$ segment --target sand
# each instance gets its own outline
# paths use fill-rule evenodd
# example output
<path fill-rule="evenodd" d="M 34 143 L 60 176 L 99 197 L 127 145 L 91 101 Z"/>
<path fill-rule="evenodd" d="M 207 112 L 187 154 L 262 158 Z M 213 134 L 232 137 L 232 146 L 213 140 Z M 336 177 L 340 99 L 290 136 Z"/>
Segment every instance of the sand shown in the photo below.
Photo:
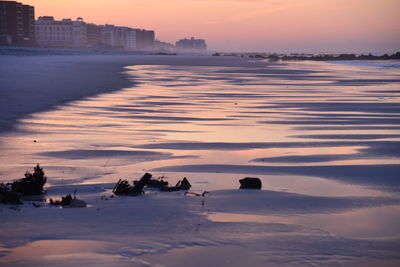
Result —
<path fill-rule="evenodd" d="M 28 56 L 2 55 L 0 63 L 0 113 L 1 131 L 8 130 L 19 119 L 29 114 L 47 110 L 69 101 L 131 86 L 135 83 L 124 74 L 124 67 L 134 65 L 156 65 L 199 66 L 240 66 L 245 67 L 250 65 L 255 66 L 260 64 L 250 63 L 246 60 L 234 57 L 217 58 L 209 56 L 178 56 L 124 55 L 64 55 L 44 56 L 40 54 L 36 56 Z"/>

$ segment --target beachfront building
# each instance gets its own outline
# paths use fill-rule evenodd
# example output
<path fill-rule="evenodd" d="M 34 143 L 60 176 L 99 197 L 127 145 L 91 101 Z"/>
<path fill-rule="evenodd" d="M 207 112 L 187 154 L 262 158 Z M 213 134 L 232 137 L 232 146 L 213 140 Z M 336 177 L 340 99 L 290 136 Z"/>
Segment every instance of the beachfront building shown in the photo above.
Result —
<path fill-rule="evenodd" d="M 27 46 L 31 46 L 35 44 L 35 32 L 34 25 L 35 19 L 33 6 L 25 5 L 21 3 L 14 1 L 0 1 L 0 45 L 8 45 Z"/>
<path fill-rule="evenodd" d="M 154 49 L 155 36 L 155 32 L 150 30 L 140 29 L 135 29 L 137 38 L 136 44 L 138 50 L 142 50 L 149 51 Z"/>
<path fill-rule="evenodd" d="M 193 37 L 189 38 L 191 39 L 182 39 L 176 42 L 176 46 L 177 50 L 187 51 L 191 52 L 190 51 L 196 52 L 197 51 L 204 51 L 208 48 L 207 47 L 205 40 L 201 39 L 196 39 Z"/>
<path fill-rule="evenodd" d="M 125 50 L 129 51 L 136 50 L 142 50 L 149 51 L 154 49 L 155 37 L 155 32 L 150 30 L 140 29 L 110 25 L 98 25 L 84 22 L 82 18 L 78 18 L 75 20 L 69 19 L 55 20 L 53 16 L 41 16 L 35 22 L 34 11 L 34 7 L 22 4 L 15 1 L 0 1 L 0 45 L 19 45 L 61 48 L 79 48 L 94 47 Z"/>
<path fill-rule="evenodd" d="M 155 40 L 154 43 L 154 50 L 156 50 L 162 52 L 171 52 L 175 50 L 175 46 L 173 44 L 157 40 Z"/>
<path fill-rule="evenodd" d="M 74 21 L 70 19 L 63 19 L 59 21 L 54 20 L 54 17 L 50 16 L 43 16 L 38 19 L 35 24 L 36 40 L 37 44 L 42 47 L 54 47 L 77 48 L 88 47 L 87 25 L 82 18 L 78 18 Z"/>
<path fill-rule="evenodd" d="M 101 37 L 101 33 L 100 28 L 98 25 L 90 23 L 87 23 L 87 38 L 88 46 L 91 47 L 97 47 L 101 45 L 101 41 L 100 43 Z"/>
<path fill-rule="evenodd" d="M 153 50 L 154 46 L 155 39 L 155 35 L 154 31 L 150 31 L 127 27 L 111 25 L 110 24 L 102 25 L 88 24 L 87 27 L 88 42 L 91 47 L 99 46 L 105 48 L 123 50 L 129 51 L 138 50 Z"/>
<path fill-rule="evenodd" d="M 136 44 L 137 40 L 136 39 L 136 30 L 128 27 L 122 27 L 111 25 L 101 25 L 103 26 L 98 26 L 100 30 L 100 38 L 99 43 L 110 48 L 125 50 L 136 50 L 137 45 Z"/>

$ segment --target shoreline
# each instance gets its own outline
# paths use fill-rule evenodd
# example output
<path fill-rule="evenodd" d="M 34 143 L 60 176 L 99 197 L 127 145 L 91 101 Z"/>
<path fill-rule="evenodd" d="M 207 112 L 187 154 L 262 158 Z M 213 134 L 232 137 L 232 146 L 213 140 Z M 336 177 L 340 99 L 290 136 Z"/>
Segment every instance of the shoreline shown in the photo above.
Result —
<path fill-rule="evenodd" d="M 0 101 L 0 132 L 12 130 L 16 122 L 29 114 L 51 110 L 58 105 L 71 101 L 80 99 L 133 86 L 136 82 L 123 73 L 125 67 L 136 65 L 163 65 L 186 66 L 230 66 L 243 67 L 267 65 L 267 62 L 252 62 L 248 59 L 229 57 L 222 59 L 209 56 L 173 56 L 151 55 L 92 55 L 48 55 L 28 56 L 0 55 L 1 62 L 0 69 L 0 90 L 1 94 Z"/>

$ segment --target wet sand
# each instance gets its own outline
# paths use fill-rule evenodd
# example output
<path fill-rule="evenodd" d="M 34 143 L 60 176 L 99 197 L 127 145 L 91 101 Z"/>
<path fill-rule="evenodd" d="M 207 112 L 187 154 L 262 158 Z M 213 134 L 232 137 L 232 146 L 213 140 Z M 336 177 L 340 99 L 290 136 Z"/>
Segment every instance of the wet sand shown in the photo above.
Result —
<path fill-rule="evenodd" d="M 249 60 L 233 57 L 218 58 L 207 56 L 162 56 L 140 55 L 66 55 L 44 56 L 40 54 L 36 56 L 30 56 L 0 55 L 0 131 L 10 130 L 17 120 L 29 114 L 51 109 L 66 102 L 102 93 L 129 87 L 134 85 L 134 81 L 124 74 L 124 67 L 135 65 L 165 65 L 188 66 L 265 66 L 265 63 L 249 63 Z"/>
<path fill-rule="evenodd" d="M 398 227 L 400 197 L 399 166 L 400 112 L 398 70 L 311 63 L 276 64 L 239 58 L 138 56 L 128 58 L 95 56 L 43 58 L 42 68 L 55 72 L 43 80 L 56 82 L 64 89 L 51 98 L 54 102 L 39 98 L 41 113 L 18 102 L 10 103 L 5 124 L 12 127 L 0 134 L 0 179 L 17 178 L 39 162 L 48 176 L 46 197 L 56 198 L 75 192 L 90 205 L 84 209 L 55 208 L 44 202 L 36 209 L 29 200 L 20 207 L 0 205 L 0 220 L 5 231 L 0 231 L 0 264 L 17 265 L 37 264 L 42 266 L 80 264 L 95 266 L 101 263 L 116 266 L 186 266 L 194 260 L 200 265 L 253 266 L 391 266 L 399 263 L 400 233 Z M 142 197 L 109 197 L 117 179 L 138 179 L 145 172 L 150 172 L 156 177 L 165 175 L 172 185 L 185 175 L 192 184 L 192 192 L 211 191 L 206 197 L 184 196 L 182 192 L 164 193 L 147 189 Z M 238 190 L 238 180 L 246 176 L 257 176 L 263 181 L 263 191 Z M 45 95 L 54 90 L 52 83 L 35 83 L 36 73 L 25 75 Z M 77 91 L 69 90 L 69 76 L 62 75 L 63 71 L 77 76 Z M 14 64 L 34 61 L 34 57 L 10 59 L 9 67 Z M 26 97 L 30 91 L 20 81 L 19 89 Z M 10 112 L 19 109 L 20 115 Z"/>

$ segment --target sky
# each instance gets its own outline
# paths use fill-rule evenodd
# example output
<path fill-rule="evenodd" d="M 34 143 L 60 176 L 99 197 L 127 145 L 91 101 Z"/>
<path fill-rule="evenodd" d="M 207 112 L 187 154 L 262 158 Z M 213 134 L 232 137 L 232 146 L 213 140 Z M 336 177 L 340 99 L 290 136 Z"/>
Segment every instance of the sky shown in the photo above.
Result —
<path fill-rule="evenodd" d="M 82 17 L 85 21 L 98 24 L 110 24 L 155 30 L 157 39 L 173 43 L 179 39 L 191 37 L 206 39 L 209 48 L 216 51 L 295 52 L 329 53 L 350 52 L 392 53 L 400 50 L 400 0 L 111 0 L 18 0 L 21 2 L 35 6 L 36 16 L 52 15 L 57 19 Z"/>

